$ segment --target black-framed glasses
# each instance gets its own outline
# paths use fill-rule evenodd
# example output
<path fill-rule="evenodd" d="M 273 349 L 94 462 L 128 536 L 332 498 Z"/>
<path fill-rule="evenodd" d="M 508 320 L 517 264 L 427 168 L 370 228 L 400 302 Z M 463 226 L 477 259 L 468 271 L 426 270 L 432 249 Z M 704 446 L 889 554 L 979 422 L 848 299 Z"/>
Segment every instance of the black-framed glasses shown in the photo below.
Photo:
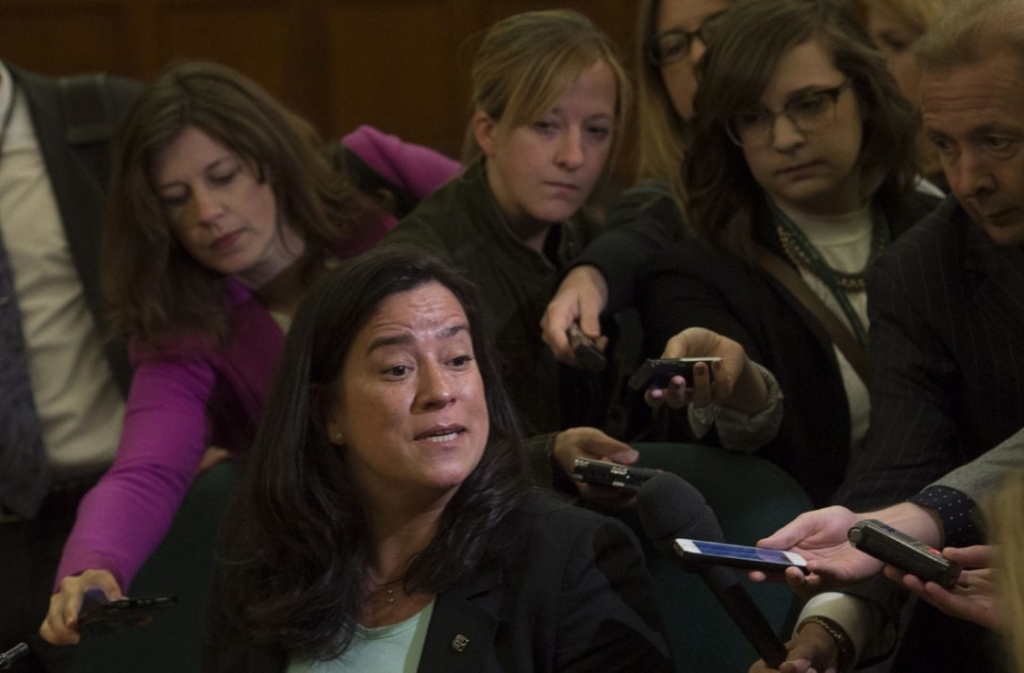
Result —
<path fill-rule="evenodd" d="M 698 37 L 705 46 L 714 35 L 717 27 L 728 10 L 724 10 L 708 17 L 695 32 L 691 32 L 680 29 L 669 30 L 655 35 L 648 39 L 645 45 L 645 54 L 652 65 L 659 68 L 671 63 L 681 60 L 689 56 L 694 39 Z"/>
<path fill-rule="evenodd" d="M 851 82 L 848 78 L 835 87 L 813 91 L 791 99 L 778 112 L 758 107 L 730 117 L 726 123 L 726 132 L 732 142 L 741 147 L 765 147 L 773 142 L 775 123 L 779 116 L 786 116 L 800 132 L 814 131 L 834 123 L 837 102 L 842 93 L 850 86 Z"/>

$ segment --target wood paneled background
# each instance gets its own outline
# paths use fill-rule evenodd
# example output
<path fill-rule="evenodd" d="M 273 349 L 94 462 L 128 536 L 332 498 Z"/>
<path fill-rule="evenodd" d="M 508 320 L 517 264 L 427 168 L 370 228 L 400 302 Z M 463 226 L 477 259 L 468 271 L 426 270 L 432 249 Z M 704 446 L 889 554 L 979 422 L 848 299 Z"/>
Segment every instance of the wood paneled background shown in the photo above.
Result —
<path fill-rule="evenodd" d="M 0 58 L 33 70 L 53 74 L 103 71 L 141 79 L 151 78 L 172 60 L 188 58 L 206 58 L 222 62 L 249 75 L 294 109 L 308 118 L 327 137 L 339 137 L 360 123 L 366 123 L 457 156 L 468 117 L 468 68 L 482 30 L 504 16 L 529 9 L 571 7 L 589 16 L 618 42 L 624 61 L 632 59 L 635 3 L 623 0 L 577 0 L 546 2 L 526 0 L 0 0 Z"/>

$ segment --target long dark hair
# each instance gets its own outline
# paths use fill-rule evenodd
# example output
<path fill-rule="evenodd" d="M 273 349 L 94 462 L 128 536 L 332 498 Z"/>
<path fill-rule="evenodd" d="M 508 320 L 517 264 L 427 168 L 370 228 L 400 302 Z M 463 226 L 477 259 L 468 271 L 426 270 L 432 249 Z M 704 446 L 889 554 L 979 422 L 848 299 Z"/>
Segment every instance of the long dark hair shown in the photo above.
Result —
<path fill-rule="evenodd" d="M 890 221 L 899 221 L 904 215 L 916 177 L 914 141 L 916 126 L 914 113 L 856 15 L 845 0 L 744 0 L 728 11 L 699 67 L 699 86 L 694 102 L 694 135 L 684 166 L 692 224 L 703 238 L 750 260 L 754 216 L 766 198 L 750 171 L 742 150 L 728 139 L 725 120 L 756 105 L 782 57 L 792 48 L 817 38 L 831 54 L 835 67 L 850 79 L 864 120 L 864 134 L 858 162 L 862 185 L 879 185 L 872 198 Z"/>
<path fill-rule="evenodd" d="M 347 649 L 365 601 L 364 572 L 368 542 L 364 508 L 348 476 L 342 450 L 330 443 L 325 426 L 324 390 L 342 374 L 342 365 L 358 333 L 388 296 L 439 281 L 458 298 L 467 316 L 475 354 L 484 386 L 491 429 L 482 459 L 445 507 L 435 538 L 412 562 L 404 579 L 406 591 L 442 592 L 497 553 L 500 522 L 529 489 L 522 437 L 469 283 L 438 258 L 412 249 L 392 246 L 376 249 L 347 262 L 316 283 L 307 294 L 290 329 L 276 382 L 251 453 L 251 464 L 222 541 L 225 609 L 255 644 L 320 659 L 335 657 Z"/>
<path fill-rule="evenodd" d="M 169 219 L 159 199 L 154 176 L 158 156 L 188 127 L 196 128 L 240 157 L 273 190 L 279 223 L 285 222 L 307 242 L 302 268 L 308 272 L 358 231 L 361 223 L 372 214 L 344 174 L 333 170 L 319 150 L 323 144 L 311 125 L 281 104 L 259 85 L 235 70 L 207 61 L 176 63 L 145 88 L 130 109 L 115 140 L 102 269 L 103 291 L 112 311 L 112 323 L 117 334 L 154 342 L 174 332 L 195 332 L 222 342 L 228 335 L 223 302 L 223 277 L 194 260 L 171 232 Z"/>

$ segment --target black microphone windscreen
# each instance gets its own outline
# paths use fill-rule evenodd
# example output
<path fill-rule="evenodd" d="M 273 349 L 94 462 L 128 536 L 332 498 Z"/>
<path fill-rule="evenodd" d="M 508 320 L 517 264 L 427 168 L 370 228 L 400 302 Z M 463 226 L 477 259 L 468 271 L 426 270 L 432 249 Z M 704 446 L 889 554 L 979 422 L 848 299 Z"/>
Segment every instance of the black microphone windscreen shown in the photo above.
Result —
<path fill-rule="evenodd" d="M 638 514 L 645 533 L 656 544 L 670 544 L 676 537 L 721 542 L 724 538 L 719 522 L 699 491 L 684 479 L 673 473 L 662 472 L 649 479 L 638 493 Z"/>

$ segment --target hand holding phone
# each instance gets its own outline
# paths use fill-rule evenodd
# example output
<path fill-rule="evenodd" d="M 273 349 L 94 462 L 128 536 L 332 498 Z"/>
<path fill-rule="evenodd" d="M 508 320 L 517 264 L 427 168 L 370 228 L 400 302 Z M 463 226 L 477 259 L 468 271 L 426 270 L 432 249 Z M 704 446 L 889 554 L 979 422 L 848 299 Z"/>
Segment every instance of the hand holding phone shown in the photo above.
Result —
<path fill-rule="evenodd" d="M 688 388 L 693 388 L 694 372 L 694 366 L 698 363 L 705 363 L 708 370 L 709 380 L 713 380 L 713 363 L 722 361 L 720 357 L 693 357 L 689 358 L 647 359 L 628 380 L 629 387 L 634 390 L 644 390 L 653 387 L 665 388 L 673 377 L 678 375 L 684 378 Z"/>
<path fill-rule="evenodd" d="M 798 553 L 780 550 L 680 538 L 674 541 L 674 549 L 685 563 L 696 567 L 717 565 L 779 573 L 792 566 L 799 567 L 804 574 L 809 574 L 806 560 Z"/>
<path fill-rule="evenodd" d="M 110 632 L 124 627 L 138 625 L 145 622 L 157 611 L 168 607 L 177 602 L 176 596 L 170 594 L 105 601 L 101 591 L 94 590 L 86 593 L 85 600 L 77 621 L 77 630 L 83 634 Z"/>
<path fill-rule="evenodd" d="M 585 335 L 580 328 L 578 322 L 573 322 L 566 331 L 567 338 L 573 351 L 576 362 L 583 368 L 593 371 L 602 371 L 606 365 L 606 359 L 603 353 L 597 346 L 594 340 Z"/>
<path fill-rule="evenodd" d="M 593 484 L 609 486 L 630 492 L 637 492 L 647 480 L 661 471 L 653 469 L 627 466 L 606 461 L 583 459 L 576 459 L 573 468 L 573 480 Z"/>
<path fill-rule="evenodd" d="M 948 589 L 955 584 L 961 570 L 960 566 L 946 558 L 937 550 L 880 521 L 873 519 L 866 519 L 857 523 L 848 530 L 848 539 L 853 546 L 877 559 L 915 576 L 925 582 L 935 582 Z"/>

